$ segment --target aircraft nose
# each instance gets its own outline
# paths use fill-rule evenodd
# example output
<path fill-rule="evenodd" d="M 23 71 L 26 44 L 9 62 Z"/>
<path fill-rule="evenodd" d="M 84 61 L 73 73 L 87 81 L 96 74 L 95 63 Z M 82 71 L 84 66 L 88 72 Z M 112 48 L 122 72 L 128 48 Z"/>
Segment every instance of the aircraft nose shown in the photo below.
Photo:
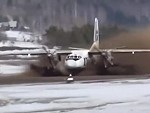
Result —
<path fill-rule="evenodd" d="M 76 62 L 71 60 L 69 60 L 65 62 L 66 67 L 69 68 L 75 68 L 76 66 Z"/>

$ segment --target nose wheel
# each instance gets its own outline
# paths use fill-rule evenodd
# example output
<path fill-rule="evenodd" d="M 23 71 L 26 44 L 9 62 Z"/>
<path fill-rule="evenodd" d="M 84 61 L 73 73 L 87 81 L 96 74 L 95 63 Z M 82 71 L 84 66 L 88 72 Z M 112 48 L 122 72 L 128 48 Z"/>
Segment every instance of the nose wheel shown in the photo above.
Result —
<path fill-rule="evenodd" d="M 70 74 L 69 77 L 68 77 L 66 82 L 69 83 L 75 82 L 74 81 L 74 77 L 73 79 L 72 74 Z"/>

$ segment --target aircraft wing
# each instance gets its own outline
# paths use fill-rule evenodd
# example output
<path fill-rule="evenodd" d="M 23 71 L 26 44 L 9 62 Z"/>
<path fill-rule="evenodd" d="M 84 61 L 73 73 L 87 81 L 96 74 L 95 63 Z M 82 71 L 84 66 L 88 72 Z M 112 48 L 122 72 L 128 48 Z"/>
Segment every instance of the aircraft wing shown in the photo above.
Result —
<path fill-rule="evenodd" d="M 60 55 L 66 55 L 71 54 L 71 50 L 58 50 L 54 51 L 50 49 L 49 50 L 48 54 L 47 52 L 43 50 L 41 50 L 35 51 L 37 50 L 30 51 L 32 50 L 19 51 L 15 50 L 17 51 L 0 51 L 0 56 L 7 55 L 43 55 L 52 54 L 54 53 Z M 98 52 L 87 52 L 92 55 L 96 55 L 108 52 L 115 53 L 133 53 L 131 54 L 138 53 L 150 53 L 150 49 L 99 49 Z"/>
<path fill-rule="evenodd" d="M 93 54 L 94 55 L 95 54 L 96 55 L 108 52 L 113 53 L 132 53 L 130 54 L 139 53 L 150 53 L 150 49 L 99 49 L 98 52 L 89 52 L 89 54 Z"/>
<path fill-rule="evenodd" d="M 69 49 L 74 50 L 86 50 L 88 49 L 82 48 L 70 47 L 68 47 Z"/>
<path fill-rule="evenodd" d="M 24 50 L 22 51 L 18 50 L 14 50 L 12 51 L 0 51 L 0 56 L 11 55 L 47 55 L 47 53 L 45 51 L 41 50 Z"/>
<path fill-rule="evenodd" d="M 71 50 L 60 50 L 56 52 L 58 55 L 67 55 L 72 53 Z"/>
<path fill-rule="evenodd" d="M 150 53 L 150 49 L 114 49 L 110 50 L 105 50 L 103 51 L 108 51 L 114 53 L 133 53 L 131 54 L 138 53 Z"/>
<path fill-rule="evenodd" d="M 27 50 L 19 51 L 21 50 L 7 51 L 0 51 L 0 56 L 15 55 L 45 55 L 54 54 L 52 55 L 56 54 L 61 55 L 66 55 L 71 54 L 71 51 L 69 50 L 56 50 L 50 49 L 46 51 L 41 49 L 37 50 L 39 49 L 35 50 Z"/>

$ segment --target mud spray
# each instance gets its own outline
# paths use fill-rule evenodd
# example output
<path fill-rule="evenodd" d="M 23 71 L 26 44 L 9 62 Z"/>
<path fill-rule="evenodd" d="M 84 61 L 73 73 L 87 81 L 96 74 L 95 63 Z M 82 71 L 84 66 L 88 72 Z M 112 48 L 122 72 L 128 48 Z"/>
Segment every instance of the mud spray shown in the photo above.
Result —
<path fill-rule="evenodd" d="M 107 49 L 117 48 L 123 46 L 127 47 L 124 49 L 150 49 L 150 28 L 142 28 L 144 29 L 140 29 L 132 30 L 132 31 L 120 34 L 119 35 L 106 40 L 103 40 L 101 43 L 101 48 L 109 48 Z M 131 54 L 121 53 L 123 54 L 115 53 L 117 54 L 113 54 L 114 58 L 114 62 L 120 66 L 121 67 L 119 67 L 113 69 L 112 67 L 112 74 L 145 74 L 149 74 L 150 72 L 150 53 L 139 53 Z"/>

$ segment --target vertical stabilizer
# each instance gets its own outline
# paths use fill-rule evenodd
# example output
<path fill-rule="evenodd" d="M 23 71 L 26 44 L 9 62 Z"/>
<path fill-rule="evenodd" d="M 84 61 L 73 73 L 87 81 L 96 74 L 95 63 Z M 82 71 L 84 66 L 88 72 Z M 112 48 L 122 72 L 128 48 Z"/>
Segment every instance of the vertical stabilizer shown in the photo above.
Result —
<path fill-rule="evenodd" d="M 100 42 L 99 37 L 100 39 L 99 34 L 99 29 L 98 20 L 99 19 L 95 18 L 94 29 L 93 43 L 93 44 L 90 49 L 90 51 L 95 51 L 99 49 L 99 42 L 100 44 L 99 40 Z"/>
<path fill-rule="evenodd" d="M 94 37 L 93 42 L 94 42 L 98 41 L 99 43 L 99 31 L 98 20 L 99 19 L 95 18 L 94 31 L 94 35 L 93 39 Z"/>

